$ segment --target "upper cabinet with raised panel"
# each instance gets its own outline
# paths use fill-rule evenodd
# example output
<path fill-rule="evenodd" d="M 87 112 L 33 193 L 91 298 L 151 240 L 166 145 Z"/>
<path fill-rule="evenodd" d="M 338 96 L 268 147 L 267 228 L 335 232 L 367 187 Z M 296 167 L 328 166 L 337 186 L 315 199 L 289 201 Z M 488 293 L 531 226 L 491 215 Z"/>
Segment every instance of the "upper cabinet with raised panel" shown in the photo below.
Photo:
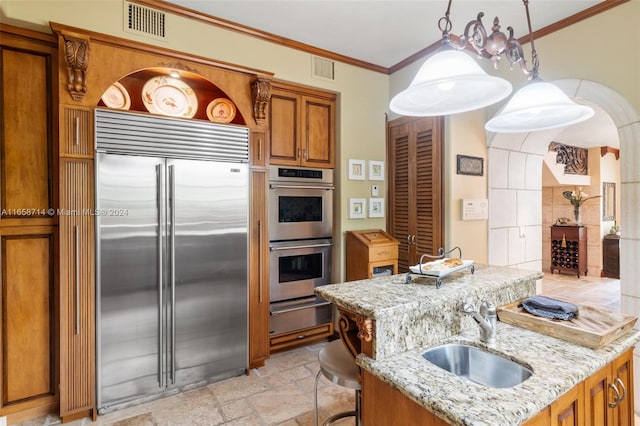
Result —
<path fill-rule="evenodd" d="M 336 95 L 331 93 L 292 85 L 274 81 L 272 88 L 269 119 L 270 119 L 270 137 L 269 160 L 271 165 L 302 166 L 328 168 L 334 168 L 335 162 L 335 109 Z"/>

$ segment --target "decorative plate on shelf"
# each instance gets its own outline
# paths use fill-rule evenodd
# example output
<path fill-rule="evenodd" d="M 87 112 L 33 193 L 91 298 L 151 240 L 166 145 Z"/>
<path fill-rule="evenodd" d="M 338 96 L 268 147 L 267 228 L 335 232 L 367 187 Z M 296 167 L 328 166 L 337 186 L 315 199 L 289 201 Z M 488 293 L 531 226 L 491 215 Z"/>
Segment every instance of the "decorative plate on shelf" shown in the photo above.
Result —
<path fill-rule="evenodd" d="M 107 107 L 116 109 L 127 110 L 130 108 L 131 102 L 130 96 L 124 86 L 118 82 L 115 82 L 105 91 L 101 98 L 103 102 Z"/>
<path fill-rule="evenodd" d="M 142 90 L 142 100 L 147 110 L 152 113 L 175 117 L 191 118 L 196 114 L 198 106 L 198 101 L 195 93 L 191 87 L 181 80 L 164 76 L 159 76 L 151 79 L 145 84 Z"/>
<path fill-rule="evenodd" d="M 236 113 L 236 108 L 232 101 L 226 98 L 217 98 L 210 102 L 207 107 L 206 112 L 208 117 L 210 121 L 220 123 L 227 123 L 231 122 L 234 118 Z"/>

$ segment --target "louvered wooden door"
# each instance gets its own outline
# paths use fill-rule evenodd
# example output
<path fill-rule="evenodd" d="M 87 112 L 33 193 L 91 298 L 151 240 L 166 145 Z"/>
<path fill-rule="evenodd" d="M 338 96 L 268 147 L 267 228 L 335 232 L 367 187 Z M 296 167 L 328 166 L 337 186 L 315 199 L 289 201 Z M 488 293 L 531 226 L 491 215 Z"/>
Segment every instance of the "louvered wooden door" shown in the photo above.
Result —
<path fill-rule="evenodd" d="M 417 263 L 422 254 L 436 254 L 439 248 L 443 246 L 443 166 L 442 117 L 431 117 L 427 118 L 402 118 L 389 122 L 388 127 L 387 155 L 389 166 L 389 209 L 387 229 L 399 241 L 398 268 L 399 273 L 408 271 L 408 267 Z"/>

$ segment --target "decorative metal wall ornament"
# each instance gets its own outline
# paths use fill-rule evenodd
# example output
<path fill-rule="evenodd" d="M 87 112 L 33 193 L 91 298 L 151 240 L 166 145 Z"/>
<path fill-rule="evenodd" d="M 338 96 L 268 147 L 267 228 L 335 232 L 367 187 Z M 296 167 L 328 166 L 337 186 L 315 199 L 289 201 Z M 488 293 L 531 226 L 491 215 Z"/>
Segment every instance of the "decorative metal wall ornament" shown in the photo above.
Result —
<path fill-rule="evenodd" d="M 555 142 L 551 142 L 548 150 L 557 152 L 556 164 L 565 164 L 565 174 L 582 175 L 588 175 L 588 149 L 566 145 Z"/>

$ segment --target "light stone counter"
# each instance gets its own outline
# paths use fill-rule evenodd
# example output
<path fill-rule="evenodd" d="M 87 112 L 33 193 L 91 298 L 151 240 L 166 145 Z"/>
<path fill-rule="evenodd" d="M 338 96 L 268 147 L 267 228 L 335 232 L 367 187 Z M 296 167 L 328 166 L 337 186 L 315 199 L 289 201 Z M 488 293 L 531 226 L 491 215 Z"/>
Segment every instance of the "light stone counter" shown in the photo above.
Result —
<path fill-rule="evenodd" d="M 497 389 L 485 387 L 454 375 L 423 359 L 422 354 L 428 347 L 416 349 L 379 361 L 360 355 L 356 360 L 358 365 L 399 390 L 406 396 L 453 425 L 494 426 L 504 426 L 519 425 L 541 411 L 560 396 L 609 363 L 640 340 L 640 331 L 633 330 L 605 347 L 595 350 L 507 324 L 498 322 L 497 342 L 491 346 L 479 342 L 477 329 L 466 331 L 459 335 L 444 339 L 439 343 L 463 342 L 488 349 L 527 366 L 533 370 L 533 375 L 522 383 L 511 388 Z"/>
<path fill-rule="evenodd" d="M 471 317 L 460 314 L 460 307 L 465 300 L 470 300 L 477 305 L 486 300 L 501 306 L 535 294 L 536 288 L 536 280 L 544 277 L 541 272 L 521 269 L 475 264 L 475 274 L 468 268 L 444 277 L 440 288 L 436 288 L 436 278 L 411 274 L 411 283 L 406 284 L 406 274 L 328 285 L 316 288 L 316 294 L 334 303 L 339 310 L 346 311 L 372 319 L 375 323 L 371 357 L 378 360 L 419 347 L 436 343 L 446 337 L 458 334 L 465 329 L 478 329 Z"/>
<path fill-rule="evenodd" d="M 535 281 L 544 275 L 540 272 L 504 267 L 477 265 L 474 274 L 468 269 L 443 277 L 441 288 L 436 288 L 435 279 L 413 275 L 411 284 L 406 284 L 406 274 L 323 286 L 316 289 L 317 294 L 334 303 L 340 312 L 353 314 L 348 318 L 358 320 L 358 336 L 362 341 L 364 319 L 370 319 L 371 329 L 369 346 L 355 359 L 358 365 L 400 391 L 410 399 L 454 425 L 495 426 L 519 425 L 536 414 L 573 387 L 640 341 L 640 331 L 633 330 L 603 348 L 595 350 L 499 322 L 496 343 L 490 347 L 479 341 L 479 328 L 471 318 L 460 313 L 460 305 L 469 298 L 477 305 L 486 299 L 500 306 L 535 294 Z M 533 376 L 513 388 L 495 389 L 476 384 L 439 368 L 421 357 L 428 348 L 441 344 L 460 341 L 486 348 L 526 365 L 533 370 Z M 353 340 L 353 336 L 345 333 L 342 339 Z"/>

